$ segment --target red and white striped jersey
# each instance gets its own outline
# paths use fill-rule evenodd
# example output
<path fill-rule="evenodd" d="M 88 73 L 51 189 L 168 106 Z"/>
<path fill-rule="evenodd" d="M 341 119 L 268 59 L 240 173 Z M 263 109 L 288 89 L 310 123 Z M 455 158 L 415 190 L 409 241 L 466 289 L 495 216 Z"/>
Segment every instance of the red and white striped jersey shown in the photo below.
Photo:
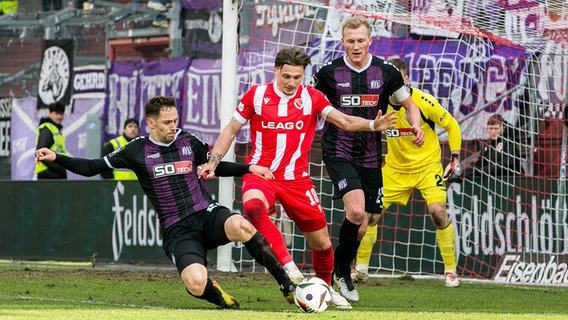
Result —
<path fill-rule="evenodd" d="M 321 92 L 308 85 L 300 85 L 295 94 L 291 96 L 286 95 L 277 88 L 274 82 L 269 84 L 254 86 L 244 94 L 234 114 L 234 118 L 243 124 L 250 120 L 250 125 L 252 145 L 252 150 L 247 159 L 247 163 L 260 165 L 270 168 L 274 175 L 276 180 L 294 180 L 309 176 L 308 171 L 308 152 L 311 147 L 315 134 L 318 114 L 325 118 L 334 108 Z"/>

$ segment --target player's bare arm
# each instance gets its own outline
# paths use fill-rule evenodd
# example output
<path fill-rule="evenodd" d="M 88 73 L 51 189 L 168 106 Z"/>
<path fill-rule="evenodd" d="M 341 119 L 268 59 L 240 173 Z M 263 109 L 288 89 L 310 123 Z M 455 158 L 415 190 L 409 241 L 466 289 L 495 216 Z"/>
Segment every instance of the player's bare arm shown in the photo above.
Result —
<path fill-rule="evenodd" d="M 347 115 L 337 110 L 333 110 L 326 116 L 325 120 L 335 125 L 341 129 L 349 132 L 370 131 L 383 131 L 392 127 L 396 121 L 395 111 L 392 111 L 387 114 L 383 115 L 381 111 L 378 112 L 377 117 L 373 120 L 366 119 L 359 117 Z"/>
<path fill-rule="evenodd" d="M 424 143 L 424 134 L 420 127 L 420 123 L 421 119 L 420 110 L 412 100 L 411 97 L 409 97 L 400 102 L 406 110 L 407 118 L 411 126 L 411 130 L 415 137 L 412 142 L 417 146 L 421 148 Z"/>
<path fill-rule="evenodd" d="M 197 174 L 201 177 L 210 178 L 214 177 L 215 175 L 214 171 L 229 149 L 234 139 L 241 128 L 242 128 L 243 124 L 238 121 L 233 117 L 230 121 L 221 132 L 214 146 L 211 151 L 211 154 L 208 162 L 202 165 L 200 169 Z"/>

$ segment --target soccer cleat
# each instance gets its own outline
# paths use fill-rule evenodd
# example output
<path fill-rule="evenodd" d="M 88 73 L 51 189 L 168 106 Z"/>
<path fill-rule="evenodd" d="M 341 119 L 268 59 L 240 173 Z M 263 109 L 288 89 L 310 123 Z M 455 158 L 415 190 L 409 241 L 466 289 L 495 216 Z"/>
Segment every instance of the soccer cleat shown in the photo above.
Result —
<path fill-rule="evenodd" d="M 233 296 L 225 292 L 216 281 L 212 281 L 213 285 L 220 293 L 223 299 L 223 303 L 218 306 L 222 309 L 239 309 L 240 305 L 237 299 Z"/>
<path fill-rule="evenodd" d="M 147 7 L 154 10 L 158 11 L 163 12 L 168 10 L 167 6 L 158 1 L 149 0 L 147 4 Z"/>
<path fill-rule="evenodd" d="M 368 274 L 367 272 L 362 270 L 357 270 L 356 268 L 352 268 L 354 269 L 351 269 L 351 277 L 354 283 L 366 283 L 368 280 Z"/>
<path fill-rule="evenodd" d="M 357 302 L 360 300 L 358 292 L 354 285 L 352 280 L 349 273 L 349 275 L 344 277 L 334 279 L 337 281 L 335 281 L 338 285 L 340 294 L 348 300 L 352 302 Z"/>
<path fill-rule="evenodd" d="M 294 304 L 294 293 L 297 285 L 290 281 L 289 283 L 280 285 L 280 290 L 282 293 L 286 302 L 289 304 Z"/>
<path fill-rule="evenodd" d="M 330 286 L 331 300 L 330 306 L 331 306 L 337 309 L 343 309 L 347 310 L 352 308 L 351 304 L 342 296 Z"/>
<path fill-rule="evenodd" d="M 449 271 L 445 272 L 445 286 L 448 287 L 458 287 L 460 284 L 460 282 L 455 272 L 454 272 Z"/>

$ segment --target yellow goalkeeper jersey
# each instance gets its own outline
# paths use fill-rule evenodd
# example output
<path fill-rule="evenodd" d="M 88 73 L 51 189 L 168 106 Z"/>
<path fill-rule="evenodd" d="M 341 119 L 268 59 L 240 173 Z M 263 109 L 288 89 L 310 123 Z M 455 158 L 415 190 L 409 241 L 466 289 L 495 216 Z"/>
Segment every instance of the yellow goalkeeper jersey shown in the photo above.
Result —
<path fill-rule="evenodd" d="M 420 110 L 421 116 L 420 126 L 424 134 L 424 145 L 419 148 L 411 142 L 415 136 L 410 130 L 411 126 L 406 117 L 406 109 L 401 106 L 394 106 L 389 104 L 387 112 L 395 110 L 397 119 L 394 128 L 384 131 L 387 141 L 388 152 L 384 161 L 396 171 L 408 173 L 413 173 L 420 172 L 425 168 L 432 165 L 441 163 L 441 149 L 436 128 L 437 125 L 447 130 L 451 150 L 460 150 L 461 146 L 461 134 L 458 123 L 455 119 L 433 96 L 415 88 L 410 88 L 411 98 Z"/>

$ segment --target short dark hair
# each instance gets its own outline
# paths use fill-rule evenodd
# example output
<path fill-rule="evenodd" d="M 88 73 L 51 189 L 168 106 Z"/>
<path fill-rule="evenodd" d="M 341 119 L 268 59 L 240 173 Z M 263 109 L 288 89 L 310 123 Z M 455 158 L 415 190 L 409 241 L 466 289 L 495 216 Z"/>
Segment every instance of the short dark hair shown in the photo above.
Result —
<path fill-rule="evenodd" d="M 124 124 L 124 128 L 129 124 L 133 123 L 137 125 L 139 128 L 139 123 L 137 119 L 133 118 L 128 118 L 130 119 L 125 120 Z"/>
<path fill-rule="evenodd" d="M 310 56 L 306 54 L 303 50 L 297 47 L 287 47 L 282 49 L 277 53 L 274 64 L 275 68 L 282 68 L 286 64 L 293 66 L 303 66 L 305 70 L 305 68 L 311 64 L 311 60 Z"/>
<path fill-rule="evenodd" d="M 54 102 L 56 103 L 53 103 L 48 106 L 49 112 L 62 113 L 66 112 L 65 111 L 65 106 L 63 103 L 59 102 Z"/>
<path fill-rule="evenodd" d="M 155 96 L 147 101 L 145 104 L 145 117 L 155 117 L 159 116 L 161 110 L 165 108 L 176 108 L 176 103 L 175 98 L 168 96 Z"/>

